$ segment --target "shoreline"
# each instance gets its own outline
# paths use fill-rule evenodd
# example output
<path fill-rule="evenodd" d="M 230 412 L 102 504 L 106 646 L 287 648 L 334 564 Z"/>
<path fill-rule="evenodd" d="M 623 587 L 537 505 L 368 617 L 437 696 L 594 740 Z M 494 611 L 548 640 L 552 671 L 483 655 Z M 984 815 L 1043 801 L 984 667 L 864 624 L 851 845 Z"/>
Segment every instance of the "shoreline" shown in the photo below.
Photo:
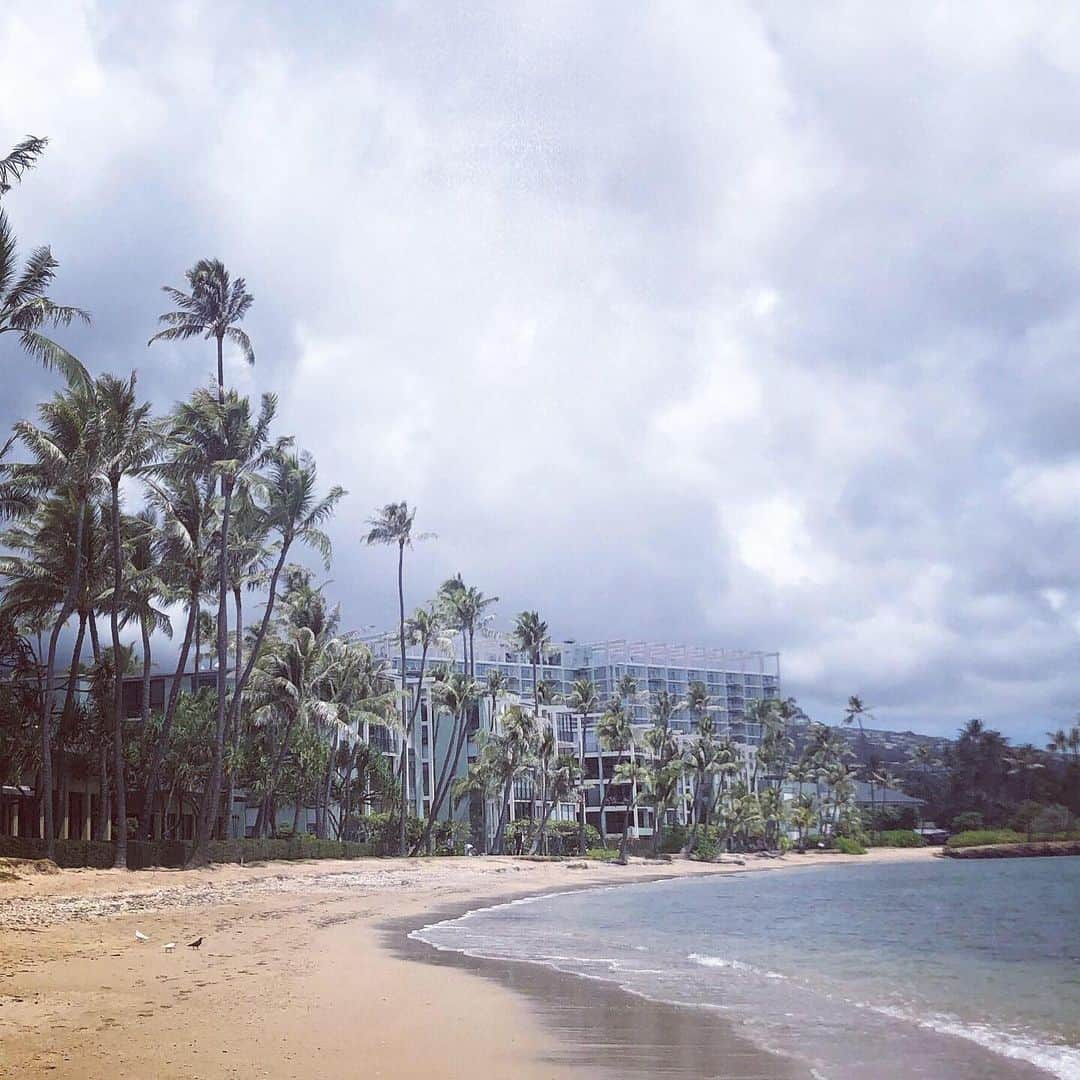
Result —
<path fill-rule="evenodd" d="M 638 1015 L 629 1038 L 603 1040 L 595 1075 L 627 1076 L 627 1066 L 612 1070 L 614 1040 L 631 1047 L 640 1063 L 642 1032 L 651 1032 L 660 1058 L 650 1075 L 709 1075 L 700 1071 L 664 1073 L 674 1044 L 698 1046 L 697 1070 L 720 1045 L 678 1028 L 678 1016 L 619 990 L 551 971 L 560 988 L 519 970 L 501 984 L 464 964 L 433 963 L 418 952 L 434 948 L 399 935 L 396 949 L 390 938 L 392 924 L 413 929 L 463 911 L 525 895 L 688 876 L 808 869 L 812 866 L 930 858 L 932 850 L 875 856 L 798 856 L 733 864 L 631 864 L 535 863 L 509 858 L 380 860 L 217 868 L 192 872 L 67 871 L 0 886 L 0 1068 L 28 1080 L 132 1077 L 183 1078 L 265 1077 L 271 1080 L 309 1076 L 313 1059 L 327 1078 L 355 1075 L 358 1061 L 371 1076 L 560 1078 L 578 1075 L 582 1044 L 597 1042 L 594 1006 L 603 999 L 617 1014 Z M 567 997 L 564 978 L 581 985 L 583 998 Z M 549 1011 L 553 989 L 565 1007 L 558 1016 Z M 206 938 L 200 950 L 183 948 L 198 935 Z M 699 1016 L 692 1026 L 722 1032 L 721 1023 L 702 1025 Z M 755 1047 L 744 1061 L 766 1064 Z M 589 1016 L 589 1023 L 574 1037 L 573 1024 Z M 151 937 L 147 944 L 133 939 L 136 928 Z M 161 945 L 176 940 L 178 948 L 166 954 Z M 790 1076 L 773 1061 L 771 1075 Z"/>

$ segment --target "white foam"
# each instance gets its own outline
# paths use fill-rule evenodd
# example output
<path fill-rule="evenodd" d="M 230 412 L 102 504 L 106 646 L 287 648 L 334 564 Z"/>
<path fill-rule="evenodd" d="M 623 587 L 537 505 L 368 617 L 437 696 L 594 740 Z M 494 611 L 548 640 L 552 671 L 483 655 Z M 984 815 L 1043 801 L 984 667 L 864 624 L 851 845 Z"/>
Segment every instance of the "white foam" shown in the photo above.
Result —
<path fill-rule="evenodd" d="M 1062 1080 L 1080 1080 L 1080 1048 L 1045 1042 L 1029 1034 L 1002 1031 L 985 1024 L 971 1023 L 946 1014 L 920 1015 L 899 1007 L 870 1005 L 864 1006 L 892 1018 L 915 1024 L 923 1029 L 966 1039 L 1004 1057 L 1028 1062 Z"/>
<path fill-rule="evenodd" d="M 760 969 L 741 961 L 727 958 L 692 953 L 688 955 L 687 959 L 703 967 L 727 969 L 744 974 L 751 974 L 771 979 L 786 980 L 787 976 L 780 973 L 764 969 Z"/>

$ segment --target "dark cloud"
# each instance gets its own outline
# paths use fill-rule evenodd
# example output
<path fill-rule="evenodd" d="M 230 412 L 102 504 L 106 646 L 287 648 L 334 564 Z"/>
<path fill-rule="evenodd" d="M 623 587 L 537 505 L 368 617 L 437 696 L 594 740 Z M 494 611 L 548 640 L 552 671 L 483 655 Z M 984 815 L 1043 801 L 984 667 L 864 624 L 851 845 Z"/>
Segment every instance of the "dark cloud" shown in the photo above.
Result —
<path fill-rule="evenodd" d="M 25 246 L 48 239 L 64 263 L 55 294 L 94 310 L 94 328 L 70 339 L 95 370 L 139 368 L 142 387 L 161 409 L 211 373 L 212 355 L 198 344 L 145 348 L 170 284 L 201 255 L 218 255 L 250 282 L 258 367 L 229 366 L 241 389 L 279 393 L 281 425 L 317 454 L 323 478 L 351 490 L 334 528 L 334 588 L 352 625 L 390 622 L 395 608 L 391 555 L 360 543 L 371 507 L 406 496 L 438 538 L 409 559 L 410 596 L 418 603 L 454 570 L 501 597 L 502 614 L 538 606 L 559 635 L 671 639 L 782 651 L 786 689 L 829 718 L 858 690 L 894 725 L 946 732 L 974 714 L 1031 739 L 1072 716 L 1080 592 L 1072 541 L 1080 496 L 1076 369 L 1080 157 L 1073 132 L 1080 29 L 1075 17 L 994 4 L 867 12 L 845 5 L 652 7 L 482 4 L 428 6 L 240 4 L 203 8 L 88 3 L 0 15 L 0 132 L 8 143 L 30 130 L 53 137 L 47 161 L 6 203 Z M 6 353 L 12 378 L 0 420 L 23 416 L 56 381 Z"/>

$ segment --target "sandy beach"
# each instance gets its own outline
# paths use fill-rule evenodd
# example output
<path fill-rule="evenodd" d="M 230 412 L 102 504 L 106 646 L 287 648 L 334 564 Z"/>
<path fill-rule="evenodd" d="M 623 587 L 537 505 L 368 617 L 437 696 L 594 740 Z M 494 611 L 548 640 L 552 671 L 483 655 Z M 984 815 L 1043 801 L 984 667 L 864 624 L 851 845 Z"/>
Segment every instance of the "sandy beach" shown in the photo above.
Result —
<path fill-rule="evenodd" d="M 513 978 L 441 955 L 406 938 L 407 929 L 484 904 L 547 891 L 693 874 L 786 871 L 802 874 L 821 864 L 930 859 L 930 850 L 879 849 L 859 858 L 817 853 L 710 866 L 679 860 L 619 867 L 589 862 L 537 862 L 508 858 L 330 861 L 135 873 L 92 870 L 20 875 L 19 880 L 0 882 L 0 1076 L 25 1078 L 285 1078 L 318 1076 L 554 1078 L 581 1075 L 583 1035 L 605 1017 L 604 1052 L 590 1058 L 590 1075 L 694 1075 L 694 1056 L 727 1054 L 735 1076 L 790 1076 L 784 1062 L 764 1056 L 719 1025 L 610 991 L 566 992 L 566 976 L 519 966 Z M 553 994 L 552 980 L 563 980 L 561 994 Z M 201 949 L 185 947 L 201 935 Z M 634 1031 L 638 1045 L 624 1043 Z"/>

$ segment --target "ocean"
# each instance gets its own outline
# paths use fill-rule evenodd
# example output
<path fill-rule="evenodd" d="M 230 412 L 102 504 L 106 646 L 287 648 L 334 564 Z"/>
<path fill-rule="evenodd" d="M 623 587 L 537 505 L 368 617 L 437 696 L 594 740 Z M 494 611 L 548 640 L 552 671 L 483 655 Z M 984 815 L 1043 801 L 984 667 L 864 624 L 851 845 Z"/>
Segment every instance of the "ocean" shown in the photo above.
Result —
<path fill-rule="evenodd" d="M 703 1018 L 720 1017 L 762 1049 L 782 1055 L 819 1080 L 919 1077 L 980 1080 L 1045 1075 L 1080 1080 L 1080 858 L 949 860 L 797 868 L 581 890 L 510 902 L 425 927 L 412 935 L 437 948 L 495 960 L 539 963 L 581 977 L 608 981 L 645 998 L 699 1009 Z"/>

